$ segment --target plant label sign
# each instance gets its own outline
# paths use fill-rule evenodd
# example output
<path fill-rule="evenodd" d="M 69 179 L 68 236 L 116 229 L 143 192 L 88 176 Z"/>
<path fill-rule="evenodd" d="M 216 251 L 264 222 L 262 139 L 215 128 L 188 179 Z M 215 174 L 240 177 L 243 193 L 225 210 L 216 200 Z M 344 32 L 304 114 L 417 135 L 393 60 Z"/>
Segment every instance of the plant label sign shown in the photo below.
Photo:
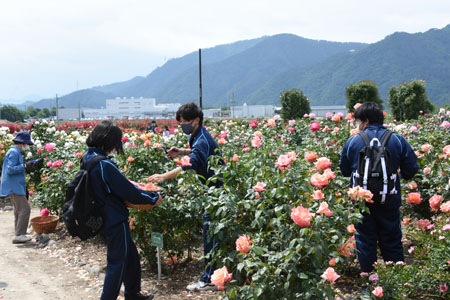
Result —
<path fill-rule="evenodd" d="M 153 232 L 151 234 L 151 240 L 152 246 L 154 246 L 162 249 L 163 247 L 163 235 L 161 233 Z"/>

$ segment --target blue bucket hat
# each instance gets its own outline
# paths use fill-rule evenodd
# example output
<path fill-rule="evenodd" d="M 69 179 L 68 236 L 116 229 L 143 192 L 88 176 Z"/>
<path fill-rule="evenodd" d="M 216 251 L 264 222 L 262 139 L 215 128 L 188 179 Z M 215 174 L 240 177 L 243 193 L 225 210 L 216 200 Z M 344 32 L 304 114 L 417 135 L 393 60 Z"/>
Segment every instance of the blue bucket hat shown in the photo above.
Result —
<path fill-rule="evenodd" d="M 34 144 L 31 140 L 30 133 L 27 131 L 19 131 L 16 136 L 13 140 L 13 142 L 21 143 L 30 145 L 34 145 Z"/>

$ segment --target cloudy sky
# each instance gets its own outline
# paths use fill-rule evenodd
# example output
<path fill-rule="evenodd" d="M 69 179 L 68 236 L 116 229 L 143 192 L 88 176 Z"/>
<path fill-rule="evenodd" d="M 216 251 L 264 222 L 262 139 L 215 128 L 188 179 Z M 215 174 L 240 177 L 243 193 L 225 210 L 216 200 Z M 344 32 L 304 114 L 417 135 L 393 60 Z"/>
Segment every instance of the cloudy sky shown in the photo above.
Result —
<path fill-rule="evenodd" d="M 229 0 L 225 1 L 207 0 L 170 0 L 160 1 L 152 0 L 16 0 L 0 2 L 0 102 L 8 102 L 67 94 L 75 90 L 126 80 L 138 75 L 144 76 L 171 58 L 182 56 L 190 52 L 220 44 L 281 33 L 292 33 L 306 38 L 329 40 L 373 43 L 396 31 L 423 32 L 431 28 L 442 28 L 450 23 L 450 0 L 380 0 L 376 1 L 356 0 L 337 1 L 333 0 Z"/>

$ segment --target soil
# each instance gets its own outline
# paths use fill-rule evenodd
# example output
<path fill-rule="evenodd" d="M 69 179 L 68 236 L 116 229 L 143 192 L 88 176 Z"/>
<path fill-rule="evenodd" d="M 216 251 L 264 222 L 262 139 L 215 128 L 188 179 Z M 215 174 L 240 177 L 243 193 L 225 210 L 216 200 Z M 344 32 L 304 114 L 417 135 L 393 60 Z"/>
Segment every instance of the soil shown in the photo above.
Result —
<path fill-rule="evenodd" d="M 47 234 L 46 236 L 38 235 L 30 228 L 30 236 L 33 240 L 25 244 L 12 244 L 12 239 L 14 232 L 14 215 L 8 199 L 0 199 L 0 223 L 4 225 L 0 226 L 0 247 L 2 251 L 0 258 L 0 299 L 34 300 L 45 299 L 63 299 L 67 300 L 94 299 L 99 299 L 101 294 L 106 266 L 106 249 L 101 239 L 93 239 L 86 241 L 82 241 L 74 239 L 68 235 L 63 224 L 59 223 L 54 233 Z M 156 272 L 142 262 L 142 291 L 154 291 L 156 300 L 165 300 L 192 299 L 213 300 L 221 298 L 219 292 L 189 292 L 185 289 L 186 285 L 198 280 L 202 267 L 202 262 L 195 260 L 184 267 L 168 273 L 158 284 Z M 40 243 L 39 238 L 46 237 L 50 238 L 50 242 L 46 244 Z M 33 208 L 30 219 L 39 215 L 38 209 Z M 118 299 L 123 300 L 123 287 Z"/>
<path fill-rule="evenodd" d="M 99 299 L 102 291 L 104 276 L 106 268 L 106 249 L 100 238 L 96 238 L 85 241 L 74 239 L 66 232 L 64 224 L 59 223 L 54 233 L 45 234 L 51 241 L 45 244 L 39 241 L 40 236 L 35 233 L 30 226 L 29 230 L 32 241 L 25 244 L 12 244 L 14 215 L 8 199 L 0 199 L 0 221 L 2 225 L 0 229 L 0 247 L 2 251 L 0 258 L 0 299 L 34 300 L 45 299 L 64 299 L 68 300 L 83 299 Z M 169 271 L 158 283 L 156 270 L 152 269 L 142 261 L 142 289 L 147 292 L 154 291 L 156 300 L 168 300 L 191 299 L 213 300 L 222 299 L 219 292 L 189 292 L 185 289 L 186 285 L 197 281 L 202 270 L 202 261 L 195 260 L 187 264 L 178 265 L 176 269 L 164 264 L 164 268 Z M 359 270 L 356 260 L 352 264 L 336 283 L 334 287 L 346 299 L 357 299 L 363 292 L 362 287 L 358 286 Z M 33 207 L 30 219 L 39 215 L 39 210 Z M 117 300 L 123 300 L 123 287 Z"/>

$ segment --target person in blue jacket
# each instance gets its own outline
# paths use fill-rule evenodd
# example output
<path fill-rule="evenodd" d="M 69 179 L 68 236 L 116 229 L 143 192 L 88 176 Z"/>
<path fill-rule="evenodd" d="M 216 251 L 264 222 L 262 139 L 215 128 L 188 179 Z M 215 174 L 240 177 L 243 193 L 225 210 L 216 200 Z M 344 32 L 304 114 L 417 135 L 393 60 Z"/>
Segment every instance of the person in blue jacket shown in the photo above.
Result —
<path fill-rule="evenodd" d="M 356 225 L 357 233 L 355 237 L 356 241 L 357 254 L 362 272 L 369 272 L 373 270 L 373 265 L 377 259 L 377 243 L 379 245 L 384 261 L 391 261 L 395 262 L 404 260 L 400 217 L 401 195 L 400 180 L 397 180 L 395 184 L 396 194 L 389 197 L 384 204 L 376 203 L 366 203 L 369 208 L 369 213 L 363 213 L 363 218 L 362 222 Z M 392 170 L 396 170 L 400 169 L 400 173 L 403 179 L 410 179 L 414 176 L 418 169 L 417 158 L 413 150 L 406 140 L 401 135 L 393 133 L 387 142 L 386 146 L 390 152 L 391 156 Z M 384 115 L 378 104 L 371 102 L 365 102 L 354 112 L 354 117 L 358 125 L 358 130 L 366 132 L 370 140 L 376 137 L 380 140 L 386 129 L 383 125 L 384 119 Z M 359 134 L 351 137 L 346 141 L 341 155 L 340 166 L 342 174 L 347 177 L 351 176 L 351 186 L 353 186 L 353 178 L 352 174 L 356 172 L 358 164 L 358 154 L 365 144 L 362 138 Z"/>
<path fill-rule="evenodd" d="M 8 151 L 5 156 L 2 169 L 1 186 L 1 196 L 4 197 L 9 196 L 11 202 L 14 210 L 15 224 L 15 234 L 12 241 L 14 244 L 25 243 L 32 239 L 26 235 L 31 209 L 26 196 L 27 192 L 25 173 L 26 166 L 23 161 L 22 152 L 26 150 L 29 145 L 35 145 L 31 140 L 29 132 L 25 131 L 20 131 L 13 140 L 14 144 Z"/>
<path fill-rule="evenodd" d="M 180 156 L 189 156 L 191 166 L 186 166 L 178 167 L 170 171 L 163 174 L 155 174 L 150 177 L 149 181 L 161 183 L 167 180 L 175 178 L 177 174 L 184 170 L 191 169 L 195 170 L 204 185 L 210 177 L 214 175 L 214 171 L 208 168 L 208 158 L 212 155 L 220 155 L 218 144 L 211 135 L 206 128 L 203 127 L 203 111 L 194 103 L 188 103 L 180 106 L 176 114 L 176 118 L 183 132 L 190 135 L 189 142 L 190 149 L 173 147 L 168 150 L 168 157 L 173 158 Z M 211 283 L 211 276 L 215 268 L 214 264 L 209 266 L 208 265 L 212 259 L 208 258 L 205 261 L 205 268 L 200 277 L 199 281 L 187 286 L 187 290 L 194 291 L 217 290 L 217 287 Z M 203 235 L 204 256 L 207 256 L 216 246 L 216 241 L 212 238 L 208 236 L 210 218 L 210 214 L 204 214 Z M 210 181 L 209 186 L 213 186 L 220 187 L 222 184 L 221 180 L 214 183 Z"/>
<path fill-rule="evenodd" d="M 153 294 L 141 294 L 141 273 L 140 258 L 135 244 L 130 235 L 128 218 L 129 213 L 124 201 L 136 204 L 146 204 L 159 205 L 163 200 L 158 193 L 140 190 L 122 175 L 114 162 L 108 158 L 98 162 L 90 171 L 91 184 L 98 208 L 104 210 L 104 230 L 103 234 L 107 247 L 107 268 L 101 300 L 114 300 L 118 297 L 122 283 L 125 287 L 125 300 L 153 300 Z M 86 140 L 88 151 L 83 158 L 86 164 L 96 155 L 109 156 L 114 152 L 123 153 L 122 140 L 122 133 L 119 127 L 110 121 L 103 121 L 95 127 Z"/>

